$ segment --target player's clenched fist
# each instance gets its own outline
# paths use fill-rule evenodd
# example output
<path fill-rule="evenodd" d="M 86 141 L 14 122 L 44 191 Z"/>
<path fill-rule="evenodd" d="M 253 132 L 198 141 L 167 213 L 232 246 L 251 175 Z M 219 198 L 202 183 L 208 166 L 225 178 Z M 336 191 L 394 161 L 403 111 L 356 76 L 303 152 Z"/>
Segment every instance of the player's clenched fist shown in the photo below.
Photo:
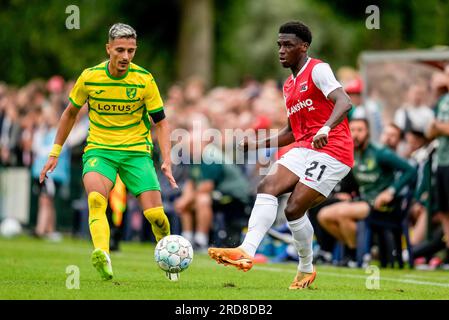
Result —
<path fill-rule="evenodd" d="M 326 126 L 324 126 L 317 132 L 313 139 L 312 143 L 312 147 L 317 149 L 322 148 L 327 145 L 328 141 L 328 136 L 330 129 L 330 127 Z"/>

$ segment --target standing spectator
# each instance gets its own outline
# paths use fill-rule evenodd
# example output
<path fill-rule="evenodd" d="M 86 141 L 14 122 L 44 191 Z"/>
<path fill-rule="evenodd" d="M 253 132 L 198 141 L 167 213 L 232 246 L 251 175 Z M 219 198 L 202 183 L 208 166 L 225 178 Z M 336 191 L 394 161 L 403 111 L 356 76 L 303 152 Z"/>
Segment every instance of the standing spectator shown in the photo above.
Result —
<path fill-rule="evenodd" d="M 435 198 L 434 197 L 436 190 L 432 187 L 435 173 L 433 164 L 436 145 L 437 144 L 435 140 L 431 143 L 426 139 L 421 137 L 422 144 L 416 144 L 416 150 L 411 153 L 411 161 L 415 161 L 417 168 L 417 181 L 414 196 L 414 202 L 410 208 L 409 212 L 410 222 L 413 232 L 411 232 L 410 243 L 414 247 L 424 241 L 428 232 L 432 229 L 433 225 L 428 223 L 435 212 L 435 202 L 430 200 Z M 418 142 L 420 138 L 416 137 Z M 426 237 L 429 238 L 430 234 Z"/>
<path fill-rule="evenodd" d="M 412 130 L 422 132 L 427 131 L 429 124 L 434 120 L 434 114 L 427 104 L 428 92 L 426 85 L 421 83 L 417 83 L 410 86 L 407 91 L 405 103 L 395 112 L 394 119 L 394 123 L 405 133 Z"/>
<path fill-rule="evenodd" d="M 436 114 L 436 119 L 432 122 L 429 130 L 427 134 L 429 138 L 437 138 L 439 144 L 436 152 L 437 162 L 438 164 L 436 177 L 437 183 L 437 196 L 439 211 L 438 215 L 442 224 L 446 240 L 446 247 L 449 248 L 449 93 L 446 93 L 441 96 L 437 103 L 435 112 Z M 449 88 L 449 79 L 446 75 L 446 87 Z"/>
<path fill-rule="evenodd" d="M 3 165 L 8 166 L 14 166 L 18 165 L 21 159 L 21 155 L 19 145 L 21 130 L 19 115 L 17 110 L 14 104 L 10 101 L 6 106 L 5 114 L 3 118 L 2 125 L 2 129 L 0 133 L 0 161 Z"/>
<path fill-rule="evenodd" d="M 56 232 L 56 214 L 54 201 L 55 196 L 62 185 L 69 183 L 70 161 L 70 154 L 67 147 L 63 148 L 59 160 L 59 164 L 53 172 L 49 173 L 48 178 L 43 184 L 39 184 L 39 177 L 41 169 L 46 162 L 49 153 L 53 145 L 58 123 L 58 114 L 52 107 L 47 107 L 42 110 L 42 119 L 41 124 L 34 135 L 32 148 L 34 155 L 34 159 L 31 170 L 33 182 L 33 190 L 37 190 L 39 194 L 38 206 L 38 214 L 37 223 L 35 231 L 36 236 L 41 237 L 46 237 L 55 241 L 60 240 L 60 234 Z"/>

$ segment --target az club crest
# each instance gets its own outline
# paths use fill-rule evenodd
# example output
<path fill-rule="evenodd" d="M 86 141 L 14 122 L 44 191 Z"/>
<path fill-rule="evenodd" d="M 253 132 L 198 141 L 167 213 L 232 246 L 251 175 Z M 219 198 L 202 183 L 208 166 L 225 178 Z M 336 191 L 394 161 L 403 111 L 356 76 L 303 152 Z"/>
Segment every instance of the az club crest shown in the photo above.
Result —
<path fill-rule="evenodd" d="M 307 91 L 308 88 L 307 81 L 306 82 L 300 83 L 300 92 L 304 92 Z"/>
<path fill-rule="evenodd" d="M 128 98 L 132 99 L 135 98 L 137 92 L 137 88 L 126 88 L 126 93 L 128 97 Z"/>

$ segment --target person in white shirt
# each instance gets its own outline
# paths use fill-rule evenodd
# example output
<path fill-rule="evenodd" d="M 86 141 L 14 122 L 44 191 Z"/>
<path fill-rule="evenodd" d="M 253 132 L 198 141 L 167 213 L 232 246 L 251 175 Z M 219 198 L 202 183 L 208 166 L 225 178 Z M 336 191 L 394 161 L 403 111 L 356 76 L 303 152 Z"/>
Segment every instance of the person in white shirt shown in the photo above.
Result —
<path fill-rule="evenodd" d="M 428 91 L 424 84 L 413 84 L 407 90 L 405 103 L 395 112 L 394 119 L 394 123 L 404 132 L 412 131 L 421 132 L 428 132 L 428 126 L 434 121 L 434 113 L 428 105 L 426 105 L 426 99 L 428 95 Z"/>

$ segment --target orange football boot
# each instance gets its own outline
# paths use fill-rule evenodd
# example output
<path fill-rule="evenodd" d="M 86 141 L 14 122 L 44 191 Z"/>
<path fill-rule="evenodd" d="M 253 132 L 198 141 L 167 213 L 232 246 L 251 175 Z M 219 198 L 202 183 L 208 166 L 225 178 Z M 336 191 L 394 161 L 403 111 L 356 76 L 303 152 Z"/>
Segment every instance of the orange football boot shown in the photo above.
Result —
<path fill-rule="evenodd" d="M 312 273 L 306 273 L 298 272 L 293 281 L 289 287 L 290 290 L 295 290 L 308 288 L 316 278 L 316 270 L 314 266 Z"/>
<path fill-rule="evenodd" d="M 247 254 L 240 248 L 209 248 L 208 253 L 211 258 L 217 261 L 217 263 L 226 265 L 231 265 L 242 271 L 247 272 L 252 268 L 253 264 L 253 258 Z"/>

